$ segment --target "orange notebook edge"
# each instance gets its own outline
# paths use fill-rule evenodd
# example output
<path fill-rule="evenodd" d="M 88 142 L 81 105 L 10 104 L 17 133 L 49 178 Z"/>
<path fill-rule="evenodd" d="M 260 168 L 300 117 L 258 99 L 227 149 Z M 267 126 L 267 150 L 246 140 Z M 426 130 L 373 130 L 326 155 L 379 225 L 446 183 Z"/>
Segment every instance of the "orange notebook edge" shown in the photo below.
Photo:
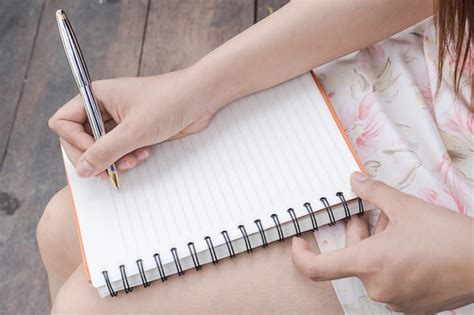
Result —
<path fill-rule="evenodd" d="M 367 176 L 367 173 L 358 155 L 353 146 L 344 129 L 344 128 L 331 103 L 322 84 L 312 69 L 310 73 L 325 102 L 333 118 L 351 153 L 356 162 L 359 167 L 360 172 Z"/>
<path fill-rule="evenodd" d="M 78 219 L 76 204 L 72 190 L 68 173 L 66 169 L 66 165 L 67 161 L 64 159 L 68 158 L 63 155 L 64 168 L 68 185 L 68 189 L 72 200 L 74 212 L 74 221 L 76 228 L 76 232 L 78 239 L 79 242 L 82 259 L 85 272 L 85 274 L 89 282 L 91 282 L 91 278 L 85 253 L 81 231 Z"/>

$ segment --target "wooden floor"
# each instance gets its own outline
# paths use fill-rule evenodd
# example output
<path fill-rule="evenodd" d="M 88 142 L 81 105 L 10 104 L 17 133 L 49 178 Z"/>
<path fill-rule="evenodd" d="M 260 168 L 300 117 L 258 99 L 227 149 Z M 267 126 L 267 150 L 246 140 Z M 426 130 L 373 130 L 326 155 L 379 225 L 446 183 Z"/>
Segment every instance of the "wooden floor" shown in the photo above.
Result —
<path fill-rule="evenodd" d="M 49 198 L 66 183 L 57 137 L 47 128 L 47 120 L 57 109 L 77 92 L 62 49 L 55 23 L 55 11 L 59 8 L 65 9 L 76 27 L 93 79 L 158 74 L 187 66 L 220 44 L 280 7 L 286 0 L 82 0 L 1 0 L 0 5 L 0 314 L 41 314 L 49 312 L 50 308 L 46 274 L 40 259 L 35 238 L 36 225 Z"/>

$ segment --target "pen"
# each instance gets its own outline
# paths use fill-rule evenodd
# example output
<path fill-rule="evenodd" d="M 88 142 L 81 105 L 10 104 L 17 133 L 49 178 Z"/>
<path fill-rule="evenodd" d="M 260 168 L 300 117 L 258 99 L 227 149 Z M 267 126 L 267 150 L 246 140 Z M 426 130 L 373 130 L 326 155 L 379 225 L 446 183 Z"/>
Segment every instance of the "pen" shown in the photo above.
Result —
<path fill-rule="evenodd" d="M 61 10 L 57 10 L 56 17 L 59 32 L 66 55 L 84 105 L 94 138 L 97 140 L 106 133 L 103 120 L 92 89 L 90 76 L 78 42 L 73 30 L 72 26 L 67 17 L 65 11 Z M 117 169 L 115 164 L 111 164 L 106 170 L 113 185 L 117 189 L 119 189 L 119 181 Z"/>

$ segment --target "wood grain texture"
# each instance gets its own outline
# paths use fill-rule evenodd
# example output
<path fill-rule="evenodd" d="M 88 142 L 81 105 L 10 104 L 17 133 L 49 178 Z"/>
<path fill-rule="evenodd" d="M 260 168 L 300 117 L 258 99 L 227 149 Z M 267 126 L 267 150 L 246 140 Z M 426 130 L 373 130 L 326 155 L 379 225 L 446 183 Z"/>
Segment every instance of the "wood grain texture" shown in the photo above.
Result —
<path fill-rule="evenodd" d="M 252 25 L 253 21 L 254 0 L 248 0 L 152 0 L 151 3 L 142 60 L 141 74 L 148 75 L 168 72 L 188 66 L 224 42 Z"/>
<path fill-rule="evenodd" d="M 50 304 L 46 276 L 37 248 L 35 233 L 37 223 L 48 200 L 65 182 L 64 170 L 57 137 L 48 129 L 47 120 L 60 106 L 77 93 L 76 88 L 61 45 L 55 21 L 55 10 L 63 7 L 68 13 L 75 28 L 93 78 L 107 78 L 121 76 L 136 76 L 139 67 L 138 63 L 143 35 L 148 0 L 98 1 L 60 1 L 48 0 L 39 26 L 36 44 L 31 58 L 23 93 L 11 134 L 10 142 L 0 178 L 0 192 L 18 201 L 20 207 L 15 211 L 11 212 L 0 211 L 0 305 L 0 313 L 31 314 L 43 314 L 49 312 Z"/>
<path fill-rule="evenodd" d="M 0 1 L 0 112 L 0 170 L 2 164 L 15 115 L 30 57 L 37 31 L 37 27 L 41 16 L 43 5 L 45 0 L 28 0 L 22 1 L 8 0 Z"/>
<path fill-rule="evenodd" d="M 257 0 L 256 17 L 258 22 L 283 6 L 289 2 L 289 0 Z"/>

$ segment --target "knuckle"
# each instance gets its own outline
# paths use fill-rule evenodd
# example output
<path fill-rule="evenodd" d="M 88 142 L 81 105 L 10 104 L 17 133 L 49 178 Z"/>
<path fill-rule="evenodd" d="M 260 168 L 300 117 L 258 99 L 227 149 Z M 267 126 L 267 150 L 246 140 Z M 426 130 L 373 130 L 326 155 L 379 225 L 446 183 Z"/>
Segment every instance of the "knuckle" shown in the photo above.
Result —
<path fill-rule="evenodd" d="M 108 161 L 110 158 L 112 154 L 111 150 L 106 146 L 98 143 L 95 146 L 91 147 L 91 151 L 87 160 L 95 166 L 97 166 L 97 164 L 102 164 Z"/>
<path fill-rule="evenodd" d="M 390 298 L 388 290 L 382 287 L 378 286 L 374 287 L 369 287 L 367 291 L 368 291 L 368 295 L 371 300 L 378 302 L 385 303 L 389 303 L 391 299 Z"/>
<path fill-rule="evenodd" d="M 368 193 L 375 194 L 376 194 L 380 193 L 383 189 L 385 185 L 385 184 L 381 183 L 383 182 L 377 181 L 372 181 L 368 186 L 368 190 L 367 188 Z"/>
<path fill-rule="evenodd" d="M 358 275 L 365 276 L 375 275 L 380 273 L 383 269 L 383 263 L 377 259 L 372 258 L 370 255 L 368 255 L 353 264 L 357 266 L 356 271 Z"/>
<path fill-rule="evenodd" d="M 48 127 L 55 132 L 57 131 L 58 127 L 58 121 L 55 115 L 53 115 L 53 116 L 49 118 L 48 123 Z"/>
<path fill-rule="evenodd" d="M 316 266 L 314 265 L 308 265 L 304 270 L 304 275 L 308 278 L 314 281 L 319 281 L 323 280 L 323 278 L 320 272 Z"/>

